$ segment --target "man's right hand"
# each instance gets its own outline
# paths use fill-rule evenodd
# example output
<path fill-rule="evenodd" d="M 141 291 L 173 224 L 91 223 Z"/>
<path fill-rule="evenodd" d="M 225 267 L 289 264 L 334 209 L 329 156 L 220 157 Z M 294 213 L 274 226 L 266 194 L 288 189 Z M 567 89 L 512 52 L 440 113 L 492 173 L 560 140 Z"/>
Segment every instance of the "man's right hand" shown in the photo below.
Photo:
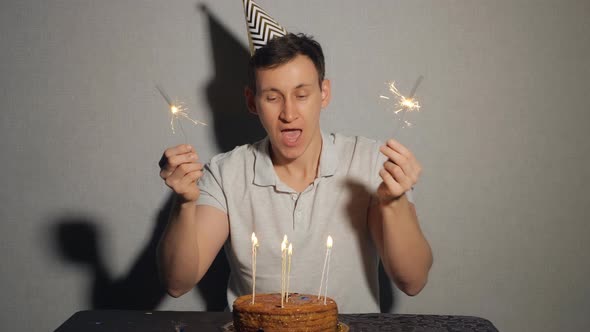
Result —
<path fill-rule="evenodd" d="M 196 183 L 203 174 L 203 165 L 198 162 L 198 155 L 192 146 L 186 144 L 182 144 L 165 150 L 159 163 L 160 169 L 160 177 L 165 181 L 166 185 L 172 189 L 177 195 L 181 203 L 194 202 L 200 197 L 200 191 Z"/>

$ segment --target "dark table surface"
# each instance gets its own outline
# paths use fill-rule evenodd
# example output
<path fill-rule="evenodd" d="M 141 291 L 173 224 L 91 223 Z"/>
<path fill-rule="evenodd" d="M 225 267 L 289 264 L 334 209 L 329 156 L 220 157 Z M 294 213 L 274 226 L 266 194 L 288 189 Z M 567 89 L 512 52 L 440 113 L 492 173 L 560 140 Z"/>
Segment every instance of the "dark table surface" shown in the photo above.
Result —
<path fill-rule="evenodd" d="M 192 312 L 170 311 L 143 311 L 121 310 L 92 310 L 77 312 L 58 328 L 56 332 L 86 331 L 91 332 L 107 331 L 112 332 L 172 332 L 213 331 L 217 332 L 225 331 L 222 327 L 232 321 L 232 314 L 228 312 Z M 451 331 L 455 332 L 464 331 L 497 331 L 493 324 L 486 319 L 470 316 L 426 315 L 382 314 L 339 314 L 339 320 L 350 327 L 350 331 Z"/>

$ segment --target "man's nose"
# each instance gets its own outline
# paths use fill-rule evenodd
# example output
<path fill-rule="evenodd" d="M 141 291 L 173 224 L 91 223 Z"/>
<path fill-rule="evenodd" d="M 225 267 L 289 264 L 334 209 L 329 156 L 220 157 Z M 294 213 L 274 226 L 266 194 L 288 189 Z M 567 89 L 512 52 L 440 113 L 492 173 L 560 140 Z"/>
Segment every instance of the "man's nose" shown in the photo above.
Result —
<path fill-rule="evenodd" d="M 285 122 L 291 122 L 297 119 L 298 117 L 298 112 L 291 98 L 287 98 L 283 104 L 283 108 L 280 115 L 280 119 Z"/>

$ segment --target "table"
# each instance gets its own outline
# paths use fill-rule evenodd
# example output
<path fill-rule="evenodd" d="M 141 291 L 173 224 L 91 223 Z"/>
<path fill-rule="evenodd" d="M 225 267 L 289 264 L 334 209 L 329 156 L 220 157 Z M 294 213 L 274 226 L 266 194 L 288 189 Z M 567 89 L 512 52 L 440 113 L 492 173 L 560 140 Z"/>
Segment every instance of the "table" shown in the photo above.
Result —
<path fill-rule="evenodd" d="M 201 331 L 205 332 L 212 331 L 218 332 L 223 331 L 221 327 L 232 321 L 232 314 L 228 312 L 192 312 L 170 311 L 143 311 L 121 310 L 90 310 L 77 312 L 59 327 L 55 332 L 152 332 Z M 491 322 L 482 318 L 470 316 L 430 315 L 384 314 L 339 314 L 339 320 L 349 326 L 351 332 L 359 331 L 395 331 L 428 332 L 451 331 L 455 332 L 480 331 L 498 331 Z"/>

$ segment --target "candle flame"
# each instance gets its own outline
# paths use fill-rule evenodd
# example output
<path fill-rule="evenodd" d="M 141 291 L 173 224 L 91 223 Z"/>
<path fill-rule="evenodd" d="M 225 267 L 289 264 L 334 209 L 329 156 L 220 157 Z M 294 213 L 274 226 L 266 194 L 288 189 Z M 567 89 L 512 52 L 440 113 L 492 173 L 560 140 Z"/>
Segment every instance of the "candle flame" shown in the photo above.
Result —
<path fill-rule="evenodd" d="M 288 255 L 291 256 L 293 251 L 293 248 L 291 243 L 290 242 L 288 249 Z"/>
<path fill-rule="evenodd" d="M 171 105 L 170 109 L 172 113 L 173 114 L 177 114 L 175 113 L 179 112 L 179 108 L 175 105 Z"/>
<path fill-rule="evenodd" d="M 327 241 L 327 247 L 328 249 L 332 248 L 333 244 L 333 240 L 331 236 L 328 236 Z"/>
<path fill-rule="evenodd" d="M 254 232 L 253 232 L 251 237 L 252 245 L 254 246 L 258 246 L 258 242 L 257 237 L 256 237 Z"/>

